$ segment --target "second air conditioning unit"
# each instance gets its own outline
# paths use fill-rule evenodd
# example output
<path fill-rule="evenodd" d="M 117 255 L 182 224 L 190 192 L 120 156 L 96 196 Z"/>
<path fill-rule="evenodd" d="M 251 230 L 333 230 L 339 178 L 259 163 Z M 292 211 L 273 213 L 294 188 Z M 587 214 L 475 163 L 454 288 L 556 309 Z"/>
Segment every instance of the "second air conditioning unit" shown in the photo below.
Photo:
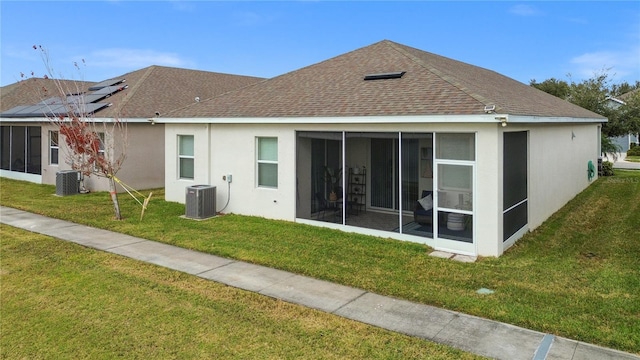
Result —
<path fill-rule="evenodd" d="M 194 185 L 186 187 L 186 204 L 185 215 L 187 218 L 198 219 L 204 219 L 216 216 L 216 187 L 208 185 Z"/>
<path fill-rule="evenodd" d="M 60 171 L 56 173 L 56 195 L 61 196 L 74 195 L 79 193 L 79 172 L 72 170 L 66 170 L 64 171 Z"/>

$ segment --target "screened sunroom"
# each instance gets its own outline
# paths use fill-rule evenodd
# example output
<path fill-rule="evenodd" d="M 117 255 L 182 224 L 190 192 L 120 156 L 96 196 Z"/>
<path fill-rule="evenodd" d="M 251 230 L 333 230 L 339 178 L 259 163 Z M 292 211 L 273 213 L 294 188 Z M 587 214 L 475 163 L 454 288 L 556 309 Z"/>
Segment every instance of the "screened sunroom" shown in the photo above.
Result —
<path fill-rule="evenodd" d="M 384 232 L 399 234 L 404 239 L 458 250 L 464 252 L 474 253 L 474 198 L 476 155 L 475 133 L 391 132 L 318 132 L 306 131 L 297 133 L 297 176 L 298 192 L 297 218 L 334 227 L 357 227 L 384 236 Z"/>

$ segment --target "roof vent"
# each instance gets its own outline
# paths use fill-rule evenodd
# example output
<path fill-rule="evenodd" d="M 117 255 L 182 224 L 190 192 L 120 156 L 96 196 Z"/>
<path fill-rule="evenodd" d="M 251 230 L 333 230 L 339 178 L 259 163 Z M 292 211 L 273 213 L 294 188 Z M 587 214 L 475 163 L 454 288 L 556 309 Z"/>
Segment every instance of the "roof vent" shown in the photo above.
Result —
<path fill-rule="evenodd" d="M 364 80 L 374 80 L 389 79 L 393 79 L 400 78 L 407 72 L 403 71 L 399 71 L 397 72 L 381 73 L 373 74 L 369 74 L 365 75 Z"/>

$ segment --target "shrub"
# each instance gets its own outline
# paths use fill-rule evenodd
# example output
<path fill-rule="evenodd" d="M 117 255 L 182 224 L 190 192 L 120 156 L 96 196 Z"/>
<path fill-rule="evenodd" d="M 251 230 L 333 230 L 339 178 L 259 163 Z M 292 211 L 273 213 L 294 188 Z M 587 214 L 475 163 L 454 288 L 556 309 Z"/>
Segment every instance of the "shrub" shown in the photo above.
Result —
<path fill-rule="evenodd" d="M 632 146 L 627 152 L 627 156 L 640 156 L 640 146 Z"/>
<path fill-rule="evenodd" d="M 602 164 L 602 176 L 614 176 L 613 163 L 608 161 L 604 161 Z"/>

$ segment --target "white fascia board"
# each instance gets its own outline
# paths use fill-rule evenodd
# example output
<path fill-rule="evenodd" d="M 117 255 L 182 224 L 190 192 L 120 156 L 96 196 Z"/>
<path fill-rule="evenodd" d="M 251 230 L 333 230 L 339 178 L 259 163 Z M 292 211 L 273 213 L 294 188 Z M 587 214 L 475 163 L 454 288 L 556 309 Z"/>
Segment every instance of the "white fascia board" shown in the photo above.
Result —
<path fill-rule="evenodd" d="M 43 117 L 20 118 L 2 117 L 1 119 L 0 117 L 0 122 L 5 123 L 47 123 L 52 122 L 48 119 Z"/>
<path fill-rule="evenodd" d="M 4 117 L 0 118 L 0 122 L 5 123 L 52 123 L 52 120 L 44 117 L 40 117 L 20 118 L 21 117 L 15 118 Z M 143 118 L 119 118 L 118 120 L 125 123 L 151 123 L 151 119 Z M 84 119 L 86 122 L 105 123 L 109 123 L 114 121 L 114 118 L 94 118 L 88 117 Z M 63 120 L 68 121 L 69 119 L 68 117 Z"/>
<path fill-rule="evenodd" d="M 608 97 L 607 100 L 615 102 L 621 105 L 624 105 L 625 103 L 625 102 L 617 98 L 613 97 Z"/>
<path fill-rule="evenodd" d="M 563 117 L 545 117 L 537 116 L 515 115 L 508 115 L 508 123 L 599 123 L 608 122 L 608 118 L 585 118 Z"/>
<path fill-rule="evenodd" d="M 117 118 L 118 121 L 125 123 L 152 123 L 151 118 Z M 92 118 L 91 121 L 100 122 L 113 122 L 115 118 Z"/>
<path fill-rule="evenodd" d="M 487 114 L 485 115 L 428 115 L 394 116 L 361 116 L 339 117 L 279 117 L 257 118 L 168 118 L 154 118 L 153 121 L 157 123 L 174 124 L 302 124 L 378 124 L 401 123 L 495 123 L 497 114 Z"/>

